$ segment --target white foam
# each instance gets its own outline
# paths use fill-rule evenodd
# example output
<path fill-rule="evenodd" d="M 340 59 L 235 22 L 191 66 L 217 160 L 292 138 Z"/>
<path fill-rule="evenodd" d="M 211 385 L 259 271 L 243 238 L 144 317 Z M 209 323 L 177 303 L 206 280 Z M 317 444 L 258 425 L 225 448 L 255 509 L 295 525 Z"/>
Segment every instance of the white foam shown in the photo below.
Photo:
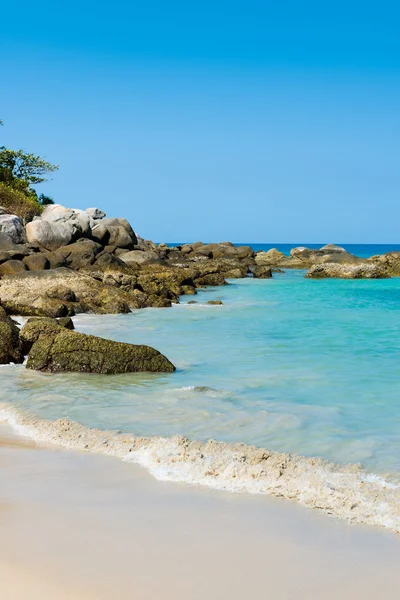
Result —
<path fill-rule="evenodd" d="M 225 491 L 272 495 L 295 500 L 311 508 L 316 508 L 332 515 L 354 522 L 382 526 L 400 534 L 400 480 L 391 480 L 363 471 L 359 465 L 348 465 L 340 466 L 323 460 L 276 452 L 243 444 L 230 444 L 211 440 L 205 443 L 192 441 L 179 435 L 171 438 L 155 437 L 147 438 L 88 428 L 67 419 L 53 421 L 36 418 L 17 410 L 10 404 L 0 403 L 0 420 L 6 421 L 19 433 L 43 443 L 54 444 L 70 449 L 114 456 L 128 462 L 133 462 L 147 468 L 153 476 L 160 480 L 184 482 L 193 485 L 202 485 Z"/>

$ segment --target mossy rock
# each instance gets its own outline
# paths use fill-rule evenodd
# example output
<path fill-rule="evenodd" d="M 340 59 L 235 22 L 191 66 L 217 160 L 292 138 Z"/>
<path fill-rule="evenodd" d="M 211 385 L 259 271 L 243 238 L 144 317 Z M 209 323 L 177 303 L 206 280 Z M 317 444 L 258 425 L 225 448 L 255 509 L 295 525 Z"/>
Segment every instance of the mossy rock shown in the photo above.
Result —
<path fill-rule="evenodd" d="M 17 325 L 7 314 L 3 307 L 0 307 L 0 364 L 4 364 L 15 363 L 19 364 L 23 362 L 24 357 L 21 343 L 19 337 L 19 329 Z"/>
<path fill-rule="evenodd" d="M 128 344 L 109 340 L 68 330 L 61 327 L 55 322 L 43 321 L 32 321 L 26 324 L 21 331 L 21 338 L 26 345 L 31 346 L 28 357 L 27 368 L 41 371 L 56 372 L 84 372 L 89 373 L 112 374 L 135 372 L 175 372 L 175 367 L 166 357 L 156 350 L 148 346 Z"/>

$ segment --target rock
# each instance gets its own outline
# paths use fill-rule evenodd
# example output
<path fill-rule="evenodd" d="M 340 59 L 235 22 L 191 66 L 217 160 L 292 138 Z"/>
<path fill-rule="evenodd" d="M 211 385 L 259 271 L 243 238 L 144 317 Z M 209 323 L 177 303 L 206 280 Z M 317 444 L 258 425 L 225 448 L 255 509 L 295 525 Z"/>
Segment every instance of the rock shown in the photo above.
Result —
<path fill-rule="evenodd" d="M 227 285 L 224 274 L 218 272 L 206 274 L 195 279 L 195 283 L 196 287 L 209 286 L 218 286 Z"/>
<path fill-rule="evenodd" d="M 61 247 L 56 251 L 59 255 L 63 256 L 66 262 L 66 266 L 76 270 L 92 265 L 95 261 L 99 253 L 103 251 L 103 247 L 100 244 L 88 239 L 83 239 L 66 246 Z"/>
<path fill-rule="evenodd" d="M 195 287 L 194 286 L 186 285 L 182 285 L 182 290 L 184 295 L 193 295 L 197 294 L 197 291 Z"/>
<path fill-rule="evenodd" d="M 80 313 L 113 314 L 130 312 L 130 307 L 139 308 L 135 296 L 124 291 L 118 287 L 109 286 L 85 274 L 65 268 L 41 271 L 25 271 L 12 276 L 4 276 L 0 281 L 0 296 L 3 305 L 10 314 L 30 316 L 62 317 Z M 48 293 L 54 296 L 54 288 L 61 285 L 75 294 L 76 302 L 49 297 Z"/>
<path fill-rule="evenodd" d="M 51 222 L 41 219 L 30 222 L 26 226 L 26 233 L 28 241 L 31 243 L 37 244 L 47 250 L 54 251 L 61 247 L 69 244 L 73 238 L 74 230 L 63 222 Z"/>
<path fill-rule="evenodd" d="M 8 260 L 8 261 L 1 264 L 0 267 L 0 276 L 7 275 L 13 275 L 22 271 L 28 270 L 27 269 L 27 267 L 23 261 L 17 260 Z"/>
<path fill-rule="evenodd" d="M 50 267 L 50 262 L 44 254 L 40 253 L 35 253 L 37 254 L 32 254 L 23 258 L 23 262 L 30 271 L 35 271 L 49 269 Z"/>
<path fill-rule="evenodd" d="M 328 244 L 320 248 L 320 251 L 327 253 L 347 252 L 345 249 L 345 248 L 338 246 L 334 244 Z"/>
<path fill-rule="evenodd" d="M 400 276 L 400 252 L 393 251 L 382 255 L 376 255 L 371 257 L 366 261 L 377 265 L 384 269 L 388 275 L 393 276 Z"/>
<path fill-rule="evenodd" d="M 192 249 L 195 253 L 196 252 L 202 247 L 205 245 L 203 242 L 196 242 L 192 244 L 191 243 Z"/>
<path fill-rule="evenodd" d="M 41 371 L 58 372 L 80 372 L 106 374 L 141 372 L 175 372 L 175 367 L 166 357 L 156 350 L 148 346 L 127 344 L 67 330 L 54 323 L 41 323 L 36 321 L 26 324 L 22 329 L 20 334 L 24 343 L 31 346 L 28 357 L 27 368 Z"/>
<path fill-rule="evenodd" d="M 50 269 L 55 269 L 59 268 L 64 267 L 67 265 L 67 261 L 65 257 L 60 253 L 57 251 L 55 252 L 49 252 L 43 253 L 43 256 L 49 261 Z"/>
<path fill-rule="evenodd" d="M 136 235 L 127 220 L 123 218 L 104 218 L 92 228 L 92 236 L 95 241 L 97 241 L 103 245 L 110 245 L 122 248 L 133 249 L 138 241 Z"/>
<path fill-rule="evenodd" d="M 91 237 L 92 231 L 92 224 L 96 223 L 87 212 L 79 209 L 70 209 L 57 204 L 46 206 L 40 218 L 28 223 L 26 228 L 28 240 L 35 243 L 48 250 L 52 251 L 67 245 L 81 237 L 87 238 Z"/>
<path fill-rule="evenodd" d="M 192 301 L 188 301 L 187 304 L 192 305 L 192 304 L 196 304 L 198 302 L 194 300 L 190 300 Z"/>
<path fill-rule="evenodd" d="M 259 265 L 257 265 L 251 269 L 254 278 L 271 278 L 272 276 L 272 272 L 270 267 Z"/>
<path fill-rule="evenodd" d="M 93 219 L 98 220 L 103 219 L 106 215 L 107 214 L 97 208 L 87 208 L 85 212 Z"/>
<path fill-rule="evenodd" d="M 60 326 L 70 330 L 74 330 L 75 328 L 73 321 L 71 318 L 72 317 L 64 317 L 57 319 L 57 321 Z"/>
<path fill-rule="evenodd" d="M 5 364 L 14 363 L 19 364 L 23 362 L 24 358 L 22 346 L 19 337 L 19 329 L 17 325 L 7 314 L 3 307 L 0 306 L 0 364 Z"/>
<path fill-rule="evenodd" d="M 4 214 L 0 214 L 0 233 L 8 238 L 14 244 L 19 244 L 25 242 L 25 235 L 24 228 L 22 222 L 18 216 L 14 215 Z"/>
<path fill-rule="evenodd" d="M 223 302 L 220 300 L 209 300 L 207 303 L 207 304 L 212 305 L 223 305 Z"/>
<path fill-rule="evenodd" d="M 127 252 L 119 256 L 122 261 L 128 265 L 133 263 L 140 264 L 159 259 L 159 255 L 154 251 L 150 251 L 132 250 L 134 251 Z"/>
<path fill-rule="evenodd" d="M 255 261 L 257 265 L 264 266 L 276 266 L 280 264 L 283 259 L 287 259 L 287 256 L 275 248 L 272 248 L 266 252 L 264 251 L 257 252 L 255 256 Z"/>
<path fill-rule="evenodd" d="M 57 222 L 59 221 L 64 222 L 74 217 L 74 210 L 63 206 L 59 204 L 51 204 L 46 206 L 42 213 L 40 218 L 45 221 L 52 222 Z"/>
<path fill-rule="evenodd" d="M 251 247 L 247 246 L 241 246 L 237 247 L 237 254 L 239 259 L 243 259 L 252 257 L 255 255 L 254 251 Z"/>
<path fill-rule="evenodd" d="M 58 284 L 51 287 L 46 291 L 46 295 L 48 298 L 57 299 L 66 302 L 73 302 L 71 303 L 77 302 L 76 296 L 74 292 L 69 288 L 62 284 Z"/>
<path fill-rule="evenodd" d="M 388 278 L 389 276 L 383 268 L 377 265 L 368 263 L 353 265 L 346 265 L 335 263 L 316 264 L 310 268 L 306 275 L 309 278 L 334 278 L 357 279 L 373 279 Z"/>
<path fill-rule="evenodd" d="M 69 317 L 62 317 L 57 319 L 53 318 L 43 317 L 30 317 L 27 321 L 27 323 L 37 322 L 44 323 L 50 323 L 57 324 L 60 326 L 70 330 L 75 330 L 74 325 L 72 319 Z M 26 353 L 28 353 L 30 348 L 29 346 Z"/>

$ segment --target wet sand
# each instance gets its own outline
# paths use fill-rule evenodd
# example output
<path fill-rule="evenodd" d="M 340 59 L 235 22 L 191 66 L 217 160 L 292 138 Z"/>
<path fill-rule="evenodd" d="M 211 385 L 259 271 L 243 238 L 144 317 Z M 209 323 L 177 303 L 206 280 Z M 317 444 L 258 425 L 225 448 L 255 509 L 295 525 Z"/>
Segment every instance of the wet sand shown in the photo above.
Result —
<path fill-rule="evenodd" d="M 139 600 L 236 600 L 245 598 L 283 600 L 317 600 L 398 599 L 400 582 L 400 540 L 398 536 L 366 526 L 348 526 L 345 522 L 319 514 L 289 501 L 268 497 L 218 492 L 204 488 L 158 482 L 140 467 L 111 458 L 39 447 L 28 439 L 15 436 L 9 428 L 0 426 L 0 575 L 2 600 L 39 599 L 107 600 L 124 598 Z"/>

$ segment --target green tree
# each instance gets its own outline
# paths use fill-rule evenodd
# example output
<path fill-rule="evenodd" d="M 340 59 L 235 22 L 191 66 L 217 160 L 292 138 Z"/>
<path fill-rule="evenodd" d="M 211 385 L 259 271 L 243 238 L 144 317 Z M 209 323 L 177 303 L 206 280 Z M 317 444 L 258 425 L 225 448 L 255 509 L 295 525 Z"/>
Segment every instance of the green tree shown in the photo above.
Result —
<path fill-rule="evenodd" d="M 0 176 L 4 181 L 16 179 L 25 181 L 30 185 L 39 184 L 47 180 L 46 174 L 57 171 L 59 167 L 48 162 L 41 157 L 31 153 L 27 153 L 20 149 L 16 150 L 7 149 L 4 146 L 0 148 Z"/>

